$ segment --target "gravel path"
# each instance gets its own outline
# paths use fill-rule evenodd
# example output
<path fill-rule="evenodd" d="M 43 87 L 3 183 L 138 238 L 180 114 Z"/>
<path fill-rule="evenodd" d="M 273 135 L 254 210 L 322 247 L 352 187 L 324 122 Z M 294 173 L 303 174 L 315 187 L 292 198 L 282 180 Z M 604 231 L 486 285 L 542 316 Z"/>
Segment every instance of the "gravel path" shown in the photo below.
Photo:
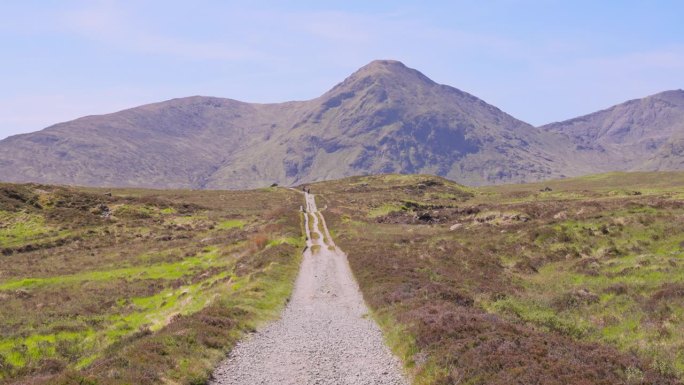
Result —
<path fill-rule="evenodd" d="M 313 195 L 306 194 L 307 212 L 314 214 L 313 227 L 319 238 L 313 241 L 309 231 L 307 214 L 307 246 L 292 297 L 281 318 L 240 342 L 214 373 L 211 385 L 242 384 L 246 385 L 263 384 L 285 385 L 322 384 L 399 384 L 408 385 L 398 361 L 384 344 L 382 335 L 378 327 L 367 315 L 368 311 L 349 267 L 345 254 L 335 247 L 327 229 L 322 215 L 317 211 Z M 320 251 L 312 253 L 313 245 L 320 245 Z M 324 233 L 329 244 L 323 244 Z"/>

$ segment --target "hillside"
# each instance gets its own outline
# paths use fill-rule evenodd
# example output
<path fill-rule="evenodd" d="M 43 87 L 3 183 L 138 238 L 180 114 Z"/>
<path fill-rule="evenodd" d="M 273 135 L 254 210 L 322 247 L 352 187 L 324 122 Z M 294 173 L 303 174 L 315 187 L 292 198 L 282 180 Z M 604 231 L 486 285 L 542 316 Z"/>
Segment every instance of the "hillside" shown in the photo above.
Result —
<path fill-rule="evenodd" d="M 681 170 L 684 165 L 682 156 L 684 128 L 684 90 L 676 90 L 664 92 L 643 98 L 629 101 L 598 112 L 566 121 L 542 126 L 541 130 L 567 135 L 573 142 L 579 156 L 596 159 L 595 172 L 639 170 Z"/>
<path fill-rule="evenodd" d="M 553 135 L 543 133 L 475 97 L 454 88 L 435 83 L 419 72 L 394 61 L 376 61 L 362 68 L 319 98 L 307 103 L 307 112 L 283 132 L 277 132 L 262 143 L 245 150 L 234 158 L 246 168 L 250 165 L 263 184 L 271 180 L 292 184 L 357 175 L 383 173 L 427 173 L 440 175 L 469 184 L 481 184 L 542 179 L 561 176 L 560 169 L 567 168 L 562 160 L 567 148 Z M 216 172 L 212 186 L 220 187 L 235 174 L 235 164 L 231 163 Z"/>
<path fill-rule="evenodd" d="M 0 142 L 0 180 L 18 182 L 26 181 L 97 186 L 125 186 L 175 188 L 241 188 L 265 186 L 275 182 L 286 185 L 372 173 L 432 173 L 473 185 L 538 180 L 591 171 L 590 167 L 578 163 L 567 150 L 572 147 L 564 136 L 540 131 L 473 96 L 454 88 L 435 83 L 419 72 L 394 61 L 373 61 L 320 97 L 309 101 L 274 104 L 250 104 L 222 98 L 191 97 L 143 106 L 107 115 L 91 116 L 55 125 L 39 132 L 11 137 Z"/>
<path fill-rule="evenodd" d="M 255 188 L 273 184 L 290 185 L 360 175 L 387 173 L 439 175 L 466 185 L 480 185 L 527 182 L 610 171 L 643 170 L 678 170 L 684 167 L 684 91 L 671 91 L 632 101 L 586 116 L 537 128 L 518 120 L 472 95 L 448 86 L 437 84 L 419 72 L 396 61 L 383 60 L 369 63 L 321 96 L 312 100 L 272 104 L 251 104 L 228 99 L 195 96 L 142 106 L 111 114 L 86 117 L 52 126 L 38 132 L 10 137 L 0 142 L 0 181 L 32 182 L 95 186 L 213 189 Z"/>

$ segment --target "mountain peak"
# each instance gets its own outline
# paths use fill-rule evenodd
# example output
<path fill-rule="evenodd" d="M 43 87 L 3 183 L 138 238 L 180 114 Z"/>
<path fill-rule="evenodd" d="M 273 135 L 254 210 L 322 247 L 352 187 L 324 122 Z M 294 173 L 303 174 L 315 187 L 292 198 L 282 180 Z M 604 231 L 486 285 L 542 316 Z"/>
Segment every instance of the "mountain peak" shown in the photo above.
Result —
<path fill-rule="evenodd" d="M 668 101 L 675 104 L 684 105 L 684 90 L 680 89 L 670 90 L 659 93 L 651 96 Z"/>
<path fill-rule="evenodd" d="M 375 77 L 373 78 L 384 77 L 400 78 L 406 80 L 411 79 L 435 83 L 420 72 L 407 66 L 401 62 L 396 60 L 374 60 L 361 68 L 351 75 L 350 78 L 354 78 Z"/>
<path fill-rule="evenodd" d="M 369 72 L 390 71 L 403 71 L 410 70 L 406 65 L 399 61 L 395 60 L 374 60 L 359 69 L 359 71 Z"/>
<path fill-rule="evenodd" d="M 342 82 L 338 84 L 325 95 L 359 91 L 375 85 L 385 89 L 421 86 L 432 86 L 437 84 L 420 72 L 414 69 L 408 67 L 399 61 L 393 60 L 374 60 L 353 73 Z"/>
<path fill-rule="evenodd" d="M 624 107 L 612 108 L 569 121 L 554 124 L 537 129 L 467 93 L 446 85 L 438 85 L 420 72 L 394 60 L 375 60 L 365 65 L 320 97 L 306 101 L 271 104 L 251 104 L 228 99 L 195 96 L 142 106 L 120 112 L 61 123 L 42 132 L 20 135 L 0 141 L 0 180 L 11 181 L 91 185 L 178 188 L 251 188 L 275 183 L 289 185 L 353 175 L 381 173 L 432 173 L 470 184 L 531 181 L 585 173 L 644 168 L 682 168 L 679 146 L 684 120 L 684 90 L 674 90 L 627 102 Z"/>

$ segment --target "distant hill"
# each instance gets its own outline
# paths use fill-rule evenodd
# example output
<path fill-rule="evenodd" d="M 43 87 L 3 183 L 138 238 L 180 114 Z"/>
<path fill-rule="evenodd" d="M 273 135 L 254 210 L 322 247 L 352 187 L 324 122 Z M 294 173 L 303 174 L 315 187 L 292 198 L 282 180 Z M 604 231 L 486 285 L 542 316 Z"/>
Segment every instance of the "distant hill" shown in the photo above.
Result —
<path fill-rule="evenodd" d="M 419 72 L 396 61 L 372 61 L 320 97 L 312 100 L 274 104 L 251 104 L 228 99 L 196 96 L 147 105 L 111 114 L 86 117 L 52 126 L 38 132 L 14 136 L 0 141 L 0 181 L 34 182 L 105 186 L 127 186 L 169 188 L 252 188 L 276 183 L 290 185 L 357 175 L 381 173 L 425 173 L 438 175 L 469 185 L 535 181 L 611 170 L 681 168 L 682 141 L 661 142 L 656 134 L 633 140 L 623 147 L 639 154 L 622 153 L 622 147 L 609 145 L 620 134 L 607 134 L 592 121 L 586 126 L 565 122 L 536 128 L 463 91 L 434 82 Z M 681 102 L 655 103 L 659 108 L 652 119 L 672 130 L 682 133 Z M 667 108 L 669 122 L 662 122 L 658 111 Z M 681 100 L 681 91 L 674 91 L 671 98 Z M 599 136 L 606 141 L 595 142 Z"/>
<path fill-rule="evenodd" d="M 544 131 L 567 135 L 574 143 L 578 156 L 591 157 L 597 160 L 594 171 L 661 170 L 684 170 L 684 90 L 676 90 L 661 93 L 640 99 L 631 100 L 604 110 L 570 120 L 541 127 Z"/>

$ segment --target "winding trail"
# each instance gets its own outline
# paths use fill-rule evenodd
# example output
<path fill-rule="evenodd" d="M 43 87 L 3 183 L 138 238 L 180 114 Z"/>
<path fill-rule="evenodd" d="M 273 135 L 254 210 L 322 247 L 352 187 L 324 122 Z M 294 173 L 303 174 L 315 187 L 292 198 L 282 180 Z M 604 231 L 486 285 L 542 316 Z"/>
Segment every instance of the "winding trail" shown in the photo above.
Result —
<path fill-rule="evenodd" d="M 267 384 L 281 385 L 326 384 L 345 384 L 354 385 L 377 384 L 408 385 L 399 363 L 384 344 L 382 335 L 378 327 L 368 315 L 368 311 L 348 264 L 346 255 L 335 246 L 321 214 L 317 210 L 313 194 L 305 194 L 307 213 L 311 214 L 314 240 L 309 227 L 310 216 L 305 214 L 307 245 L 292 296 L 280 319 L 249 336 L 235 347 L 228 358 L 217 369 L 213 375 L 212 385 L 244 385 Z"/>

